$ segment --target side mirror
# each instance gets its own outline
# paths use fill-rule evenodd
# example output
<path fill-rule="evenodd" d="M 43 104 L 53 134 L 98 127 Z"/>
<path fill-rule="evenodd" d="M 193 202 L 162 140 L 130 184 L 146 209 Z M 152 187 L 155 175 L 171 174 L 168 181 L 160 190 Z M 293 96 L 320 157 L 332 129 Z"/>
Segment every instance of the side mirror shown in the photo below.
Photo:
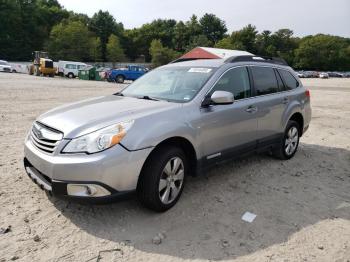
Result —
<path fill-rule="evenodd" d="M 216 105 L 223 105 L 232 104 L 234 101 L 234 96 L 231 92 L 223 91 L 216 91 L 209 97 L 207 97 L 203 100 L 202 105 L 203 106 Z"/>

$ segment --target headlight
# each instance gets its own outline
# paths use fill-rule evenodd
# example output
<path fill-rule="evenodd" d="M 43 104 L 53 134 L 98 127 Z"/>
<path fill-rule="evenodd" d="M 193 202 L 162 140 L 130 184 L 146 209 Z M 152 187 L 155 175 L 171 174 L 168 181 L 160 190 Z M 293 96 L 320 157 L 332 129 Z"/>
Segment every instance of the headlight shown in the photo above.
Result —
<path fill-rule="evenodd" d="M 62 151 L 64 153 L 94 153 L 102 151 L 107 149 L 119 143 L 123 138 L 131 127 L 135 121 L 131 121 L 123 122 L 113 125 L 107 127 L 77 138 L 71 140 Z"/>

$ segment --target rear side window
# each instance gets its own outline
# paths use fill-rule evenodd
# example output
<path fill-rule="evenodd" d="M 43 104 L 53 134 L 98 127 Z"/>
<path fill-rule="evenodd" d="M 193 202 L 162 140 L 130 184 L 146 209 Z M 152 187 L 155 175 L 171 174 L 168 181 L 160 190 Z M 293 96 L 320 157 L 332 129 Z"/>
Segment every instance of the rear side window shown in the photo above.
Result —
<path fill-rule="evenodd" d="M 249 79 L 248 72 L 246 67 L 237 67 L 239 68 L 234 68 L 225 73 L 219 80 L 215 85 L 210 92 L 210 95 L 214 93 L 216 91 L 225 91 L 230 92 L 234 94 L 234 99 L 236 100 L 250 97 L 251 95 L 250 84 Z"/>
<path fill-rule="evenodd" d="M 278 69 L 278 71 L 282 77 L 286 86 L 287 91 L 288 90 L 291 90 L 297 88 L 299 85 L 299 83 L 293 75 L 289 72 L 285 70 L 282 70 Z"/>
<path fill-rule="evenodd" d="M 285 91 L 286 89 L 284 85 L 281 77 L 277 70 L 275 70 L 276 75 L 279 89 L 281 91 Z"/>
<path fill-rule="evenodd" d="M 252 75 L 253 75 L 254 85 L 256 93 L 256 95 L 264 95 L 278 92 L 279 91 L 276 77 L 273 68 L 267 67 L 251 67 Z"/>

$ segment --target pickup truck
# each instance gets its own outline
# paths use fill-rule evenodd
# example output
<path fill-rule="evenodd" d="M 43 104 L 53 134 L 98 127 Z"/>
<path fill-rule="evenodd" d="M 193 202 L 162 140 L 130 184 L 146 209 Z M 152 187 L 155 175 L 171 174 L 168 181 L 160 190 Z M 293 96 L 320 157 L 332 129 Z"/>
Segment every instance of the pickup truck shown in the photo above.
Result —
<path fill-rule="evenodd" d="M 147 72 L 146 68 L 142 66 L 126 66 L 128 67 L 124 68 L 113 69 L 108 72 L 107 80 L 110 82 L 122 83 L 126 80 L 131 80 L 133 81 L 137 79 L 143 75 Z"/>

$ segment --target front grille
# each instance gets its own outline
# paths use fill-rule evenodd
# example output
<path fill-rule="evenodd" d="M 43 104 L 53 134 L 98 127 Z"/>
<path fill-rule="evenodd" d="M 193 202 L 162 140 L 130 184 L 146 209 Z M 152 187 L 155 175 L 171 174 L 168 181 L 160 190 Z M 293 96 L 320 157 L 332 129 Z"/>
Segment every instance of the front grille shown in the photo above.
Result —
<path fill-rule="evenodd" d="M 31 141 L 35 147 L 47 153 L 53 153 L 55 150 L 57 146 L 63 137 L 63 134 L 59 131 L 49 127 L 37 122 L 35 122 L 31 130 L 30 137 Z"/>

